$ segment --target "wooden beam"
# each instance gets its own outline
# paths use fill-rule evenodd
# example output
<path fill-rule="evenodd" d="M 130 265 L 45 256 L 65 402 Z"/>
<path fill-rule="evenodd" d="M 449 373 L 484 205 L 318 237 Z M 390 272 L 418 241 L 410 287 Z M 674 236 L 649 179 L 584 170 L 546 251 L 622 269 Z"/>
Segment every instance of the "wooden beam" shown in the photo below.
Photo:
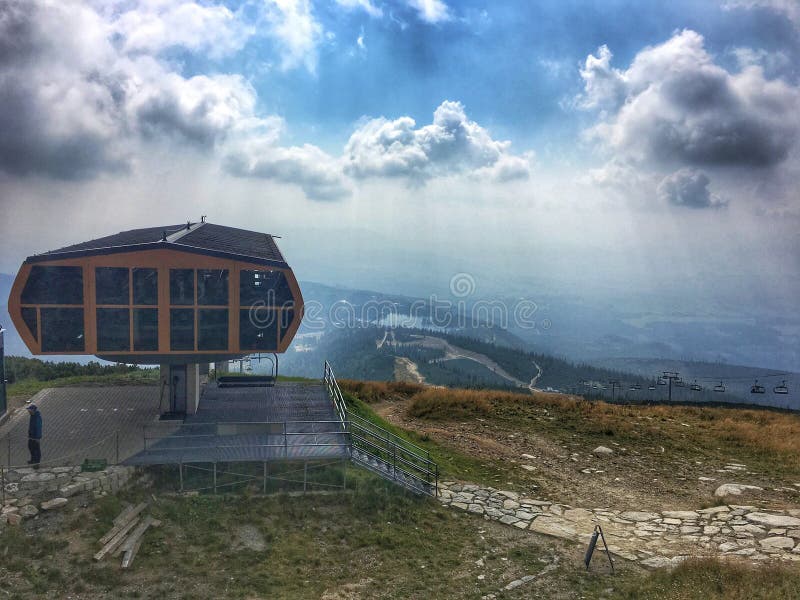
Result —
<path fill-rule="evenodd" d="M 137 516 L 126 524 L 116 535 L 107 542 L 103 548 L 94 555 L 94 560 L 99 561 L 107 554 L 114 551 L 123 541 L 125 537 L 129 532 L 139 521 L 139 517 Z"/>
<path fill-rule="evenodd" d="M 124 554 L 121 564 L 122 568 L 128 568 L 132 563 L 142 543 L 143 535 L 149 526 L 157 527 L 160 526 L 161 522 L 148 516 L 129 537 L 120 549 Z"/>
<path fill-rule="evenodd" d="M 102 545 L 106 543 L 117 535 L 121 529 L 142 512 L 147 507 L 147 503 L 141 503 L 133 507 L 123 510 L 114 521 L 114 526 L 97 542 Z"/>

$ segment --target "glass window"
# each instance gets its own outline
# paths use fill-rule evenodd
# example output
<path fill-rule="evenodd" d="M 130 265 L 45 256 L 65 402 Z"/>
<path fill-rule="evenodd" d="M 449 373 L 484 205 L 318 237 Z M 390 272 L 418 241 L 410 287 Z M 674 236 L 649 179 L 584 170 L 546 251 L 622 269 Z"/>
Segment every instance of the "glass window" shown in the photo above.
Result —
<path fill-rule="evenodd" d="M 194 270 L 190 269 L 170 269 L 170 303 L 173 305 L 194 305 Z"/>
<path fill-rule="evenodd" d="M 250 306 L 261 304 L 268 306 L 285 306 L 294 302 L 285 276 L 282 271 L 269 271 L 241 270 L 240 275 L 240 306 Z"/>
<path fill-rule="evenodd" d="M 32 268 L 21 295 L 21 303 L 26 304 L 83 304 L 83 284 L 81 267 L 51 266 L 42 266 L 34 265 Z"/>
<path fill-rule="evenodd" d="M 252 310 L 246 309 L 240 309 L 240 348 L 244 350 L 258 350 L 274 352 L 277 348 L 277 332 L 278 326 L 277 311 L 261 308 Z"/>
<path fill-rule="evenodd" d="M 147 268 L 135 268 L 133 271 L 133 304 L 142 305 L 158 305 L 158 273 L 157 269 Z"/>
<path fill-rule="evenodd" d="M 96 300 L 97 304 L 109 304 L 126 305 L 130 303 L 129 292 L 129 268 L 105 267 L 96 267 L 95 274 Z"/>
<path fill-rule="evenodd" d="M 84 313 L 83 308 L 41 308 L 42 352 L 80 352 L 85 350 L 84 327 Z"/>
<path fill-rule="evenodd" d="M 227 350 L 228 346 L 228 309 L 198 309 L 198 350 Z"/>
<path fill-rule="evenodd" d="M 220 270 L 200 269 L 197 271 L 198 299 L 198 305 L 228 305 L 228 270 L 224 269 Z"/>
<path fill-rule="evenodd" d="M 280 321 L 279 334 L 282 341 L 287 330 L 291 324 L 294 318 L 294 309 L 285 309 L 281 310 Z"/>
<path fill-rule="evenodd" d="M 194 309 L 170 309 L 170 346 L 171 350 L 194 350 Z"/>
<path fill-rule="evenodd" d="M 148 309 L 134 309 L 134 351 L 158 351 L 158 309 Z"/>
<path fill-rule="evenodd" d="M 97 308 L 97 351 L 130 351 L 130 310 L 127 308 Z"/>
<path fill-rule="evenodd" d="M 34 339 L 38 339 L 38 323 L 37 319 L 36 308 L 30 307 L 22 307 L 21 312 L 22 318 Z"/>

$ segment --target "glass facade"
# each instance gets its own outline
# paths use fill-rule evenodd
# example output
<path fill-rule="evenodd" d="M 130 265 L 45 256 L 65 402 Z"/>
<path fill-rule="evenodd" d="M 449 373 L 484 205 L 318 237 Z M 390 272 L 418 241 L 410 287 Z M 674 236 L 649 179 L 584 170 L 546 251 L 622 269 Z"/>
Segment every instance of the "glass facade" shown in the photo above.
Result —
<path fill-rule="evenodd" d="M 277 348 L 277 336 L 278 324 L 277 311 L 265 308 L 254 308 L 252 309 L 240 309 L 240 315 L 239 319 L 240 331 L 239 340 L 241 350 L 256 350 L 274 352 Z"/>
<path fill-rule="evenodd" d="M 21 295 L 21 304 L 83 305 L 83 272 L 82 267 L 66 266 L 42 266 L 34 265 L 27 280 Z"/>
<path fill-rule="evenodd" d="M 158 309 L 152 308 L 134 308 L 134 325 L 133 329 L 134 337 L 134 351 L 158 351 Z"/>
<path fill-rule="evenodd" d="M 198 305 L 207 305 L 228 306 L 228 269 L 222 269 L 218 270 L 200 269 L 197 272 L 198 298 Z"/>
<path fill-rule="evenodd" d="M 240 275 L 240 306 L 258 306 L 279 307 L 293 305 L 293 297 L 284 273 L 280 271 L 241 270 Z"/>
<path fill-rule="evenodd" d="M 188 309 L 184 308 L 176 309 L 174 308 L 170 310 L 170 349 L 173 351 L 194 351 L 194 343 L 195 339 L 194 332 L 194 322 L 195 310 L 191 308 Z"/>
<path fill-rule="evenodd" d="M 21 310 L 23 320 L 34 339 L 38 339 L 38 330 L 37 309 L 33 307 L 23 307 Z"/>
<path fill-rule="evenodd" d="M 130 302 L 129 289 L 129 268 L 107 267 L 99 267 L 95 269 L 95 279 L 96 303 L 104 305 L 128 305 Z"/>
<path fill-rule="evenodd" d="M 227 350 L 228 346 L 228 309 L 198 309 L 198 350 Z"/>
<path fill-rule="evenodd" d="M 84 308 L 41 308 L 41 347 L 43 352 L 82 352 L 85 348 L 84 325 Z"/>
<path fill-rule="evenodd" d="M 129 266 L 85 266 L 89 281 L 84 280 L 84 266 L 32 266 L 19 298 L 21 329 L 26 332 L 26 343 L 32 338 L 37 351 L 45 353 L 89 352 L 98 354 L 223 352 L 230 353 L 257 351 L 274 352 L 282 344 L 297 313 L 287 277 L 283 272 L 266 267 L 237 271 L 226 268 L 171 268 L 167 266 L 134 267 L 135 261 Z M 84 282 L 91 286 L 88 298 L 84 298 Z M 87 342 L 85 336 L 86 330 L 96 335 Z M 160 281 L 167 287 L 159 297 Z M 231 305 L 237 294 L 238 285 L 239 305 Z M 159 324 L 168 331 L 159 336 Z M 91 313 L 84 306 L 84 300 L 93 308 Z"/>
<path fill-rule="evenodd" d="M 130 351 L 130 309 L 126 308 L 97 308 L 97 351 Z"/>
<path fill-rule="evenodd" d="M 194 277 L 195 273 L 193 269 L 170 269 L 170 305 L 195 305 L 194 292 Z"/>
<path fill-rule="evenodd" d="M 133 305 L 158 305 L 158 273 L 157 269 L 151 268 L 135 268 L 133 271 Z"/>

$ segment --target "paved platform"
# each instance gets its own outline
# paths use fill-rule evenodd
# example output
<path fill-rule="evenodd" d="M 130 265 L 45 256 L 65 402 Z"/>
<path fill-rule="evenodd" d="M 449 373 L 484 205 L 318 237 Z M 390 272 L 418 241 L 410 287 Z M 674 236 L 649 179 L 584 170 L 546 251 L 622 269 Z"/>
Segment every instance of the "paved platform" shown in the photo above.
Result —
<path fill-rule="evenodd" d="M 159 413 L 159 386 L 130 386 L 50 388 L 38 393 L 33 400 L 39 408 L 43 419 L 42 462 L 46 465 L 57 466 L 81 464 L 85 458 L 105 459 L 111 464 L 117 462 L 117 432 L 119 432 L 119 461 L 140 451 L 143 447 L 142 434 L 143 427 L 156 421 Z M 27 445 L 28 412 L 21 407 L 0 428 L 0 463 L 4 466 L 26 464 L 29 457 Z"/>
<path fill-rule="evenodd" d="M 182 421 L 159 421 L 159 388 L 154 386 L 82 387 L 54 388 L 39 393 L 34 399 L 43 415 L 42 461 L 46 466 L 79 465 L 86 459 L 104 459 L 110 464 L 161 464 L 187 462 L 342 459 L 350 456 L 347 441 L 324 387 L 320 384 L 295 383 L 285 382 L 272 387 L 251 388 L 219 388 L 213 382 L 204 387 L 198 412 Z M 0 465 L 25 466 L 28 460 L 27 439 L 28 413 L 20 408 L 0 429 Z"/>
<path fill-rule="evenodd" d="M 205 387 L 197 414 L 186 417 L 184 422 L 164 422 L 148 426 L 145 430 L 143 451 L 126 459 L 125 464 L 158 464 L 188 462 L 224 462 L 247 461 L 344 459 L 349 457 L 349 443 L 323 385 L 303 383 L 281 382 L 272 387 L 221 388 L 212 383 Z"/>

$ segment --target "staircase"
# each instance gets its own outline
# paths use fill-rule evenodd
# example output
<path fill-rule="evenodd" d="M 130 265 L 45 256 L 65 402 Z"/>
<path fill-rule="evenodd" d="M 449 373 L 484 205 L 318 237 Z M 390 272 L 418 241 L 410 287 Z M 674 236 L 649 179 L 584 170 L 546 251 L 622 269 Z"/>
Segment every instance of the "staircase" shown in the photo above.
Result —
<path fill-rule="evenodd" d="M 323 382 L 339 419 L 343 430 L 347 432 L 350 445 L 350 457 L 352 462 L 371 471 L 383 478 L 417 494 L 436 496 L 438 489 L 438 465 L 430 459 L 430 452 L 378 426 L 348 409 L 330 364 L 326 361 Z"/>

